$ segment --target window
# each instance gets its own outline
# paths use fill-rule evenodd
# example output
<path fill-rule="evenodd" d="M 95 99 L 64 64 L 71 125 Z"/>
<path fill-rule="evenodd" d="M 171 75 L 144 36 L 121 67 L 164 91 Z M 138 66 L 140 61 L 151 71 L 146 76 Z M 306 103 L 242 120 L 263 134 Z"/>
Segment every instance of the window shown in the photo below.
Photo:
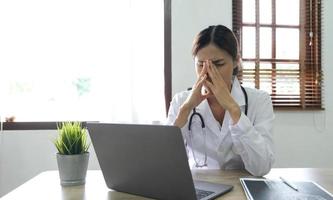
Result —
<path fill-rule="evenodd" d="M 318 109 L 323 109 L 322 98 L 322 82 L 321 59 L 321 9 L 322 5 L 320 0 L 235 0 L 233 3 L 233 29 L 240 42 L 240 46 L 243 63 L 243 69 L 239 76 L 244 86 L 259 88 L 270 93 L 275 108 Z"/>
<path fill-rule="evenodd" d="M 0 117 L 15 115 L 17 121 L 62 121 L 69 120 L 92 121 L 106 121 L 150 123 L 156 120 L 162 121 L 165 117 L 164 79 L 164 0 L 146 0 L 121 0 L 111 1 L 103 0 L 91 1 L 73 0 L 69 1 L 65 0 L 52 1 L 48 0 L 5 0 L 0 3 Z"/>

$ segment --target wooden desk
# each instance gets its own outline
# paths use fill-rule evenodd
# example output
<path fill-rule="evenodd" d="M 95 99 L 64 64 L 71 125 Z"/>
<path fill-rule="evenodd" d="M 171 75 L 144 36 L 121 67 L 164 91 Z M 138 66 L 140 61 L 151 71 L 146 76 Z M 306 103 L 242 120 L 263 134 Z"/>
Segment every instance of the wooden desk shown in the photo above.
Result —
<path fill-rule="evenodd" d="M 59 176 L 58 171 L 47 171 L 40 174 L 27 182 L 8 194 L 4 196 L 2 200 L 33 199 L 35 200 L 42 199 L 83 200 L 81 199 L 89 200 L 102 199 L 113 200 L 122 199 L 120 200 L 130 199 L 148 199 L 146 198 L 109 190 L 106 186 L 101 171 L 88 171 L 87 175 L 86 184 L 85 186 L 66 187 L 61 187 L 59 181 Z M 301 168 L 281 168 L 279 169 L 272 169 L 270 173 L 264 177 L 277 180 L 281 176 L 291 180 L 311 180 L 316 182 L 333 194 L 333 169 L 315 169 L 309 168 L 305 169 Z M 231 184 L 235 187 L 232 191 L 220 197 L 219 199 L 232 200 L 239 200 L 246 199 L 245 195 L 239 181 L 240 177 L 250 176 L 247 172 L 238 170 L 232 171 L 210 170 L 193 170 L 193 175 L 195 179 L 204 180 L 219 183 Z"/>

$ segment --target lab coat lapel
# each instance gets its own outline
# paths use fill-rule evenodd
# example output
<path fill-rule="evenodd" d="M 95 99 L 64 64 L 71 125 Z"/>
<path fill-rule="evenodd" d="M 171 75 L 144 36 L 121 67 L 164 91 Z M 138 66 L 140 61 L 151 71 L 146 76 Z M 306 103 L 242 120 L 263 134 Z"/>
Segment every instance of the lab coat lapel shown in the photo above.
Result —
<path fill-rule="evenodd" d="M 234 78 L 233 84 L 232 86 L 231 95 L 239 106 L 244 113 L 245 103 L 245 98 L 239 82 L 237 78 Z M 229 129 L 229 124 L 233 122 L 231 122 L 231 117 L 229 113 L 230 112 L 226 112 L 223 121 L 221 130 L 221 134 L 224 138 L 227 133 Z"/>
<path fill-rule="evenodd" d="M 204 100 L 197 108 L 198 112 L 202 113 L 202 115 L 204 119 L 206 126 L 206 128 L 211 130 L 211 132 L 218 136 L 220 131 L 220 128 L 218 123 L 215 119 L 212 113 L 207 100 Z"/>
<path fill-rule="evenodd" d="M 237 78 L 234 78 L 233 84 L 232 86 L 231 95 L 234 99 L 236 102 L 240 107 L 245 106 L 245 97 L 241 88 L 241 86 Z"/>

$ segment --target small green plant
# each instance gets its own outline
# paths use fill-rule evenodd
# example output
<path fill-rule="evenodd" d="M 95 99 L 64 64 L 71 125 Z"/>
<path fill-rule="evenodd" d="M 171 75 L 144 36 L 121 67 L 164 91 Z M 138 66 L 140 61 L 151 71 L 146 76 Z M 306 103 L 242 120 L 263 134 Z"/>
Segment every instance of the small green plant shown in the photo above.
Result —
<path fill-rule="evenodd" d="M 55 139 L 54 143 L 59 153 L 65 155 L 80 154 L 88 152 L 89 145 L 87 141 L 87 129 L 82 127 L 82 124 L 79 122 L 61 122 L 63 123 L 57 125 L 58 132 L 59 134 L 57 138 Z"/>

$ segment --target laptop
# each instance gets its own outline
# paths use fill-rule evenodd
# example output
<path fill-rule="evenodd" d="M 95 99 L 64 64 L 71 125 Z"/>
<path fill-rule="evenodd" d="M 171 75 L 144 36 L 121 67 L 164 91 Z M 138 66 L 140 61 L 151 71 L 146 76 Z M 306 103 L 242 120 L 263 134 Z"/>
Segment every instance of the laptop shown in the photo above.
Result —
<path fill-rule="evenodd" d="M 187 199 L 191 200 L 200 199 L 204 200 L 213 199 L 232 190 L 233 186 L 200 181 L 193 181 L 180 128 L 173 126 L 151 125 L 119 124 L 93 123 L 87 123 L 87 127 L 107 186 L 111 189 L 122 192 L 158 199 Z"/>

